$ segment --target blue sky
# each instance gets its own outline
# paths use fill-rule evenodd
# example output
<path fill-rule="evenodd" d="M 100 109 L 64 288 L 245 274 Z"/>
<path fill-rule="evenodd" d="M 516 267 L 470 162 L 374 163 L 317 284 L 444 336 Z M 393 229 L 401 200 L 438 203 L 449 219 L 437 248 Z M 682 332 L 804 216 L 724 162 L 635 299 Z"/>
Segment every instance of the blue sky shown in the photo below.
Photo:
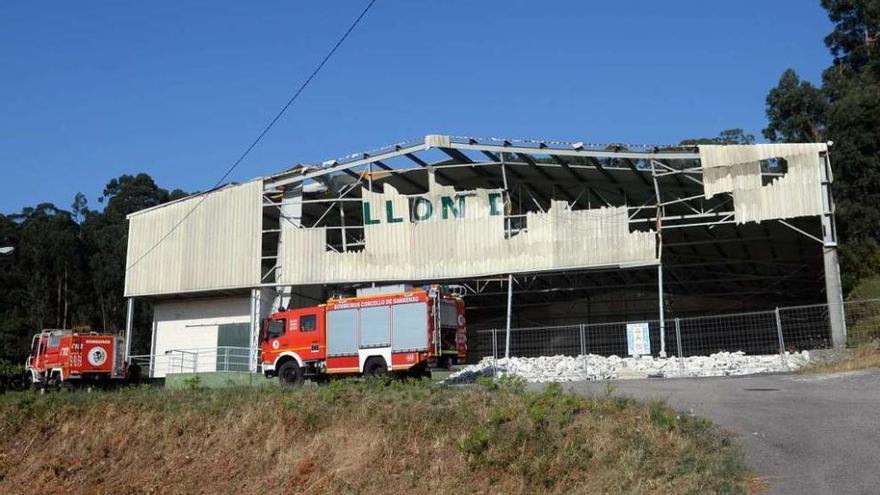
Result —
<path fill-rule="evenodd" d="M 317 162 L 431 133 L 632 143 L 673 143 L 685 138 L 716 135 L 722 128 L 741 127 L 757 135 L 765 124 L 764 98 L 787 66 L 816 82 L 831 59 L 821 40 L 832 28 L 818 0 L 716 2 L 694 1 L 495 1 L 408 2 L 401 0 L 380 0 L 320 75 L 231 178 L 242 181 L 302 162 Z M 132 2 L 0 2 L 0 213 L 11 213 L 46 200 L 68 209 L 76 192 L 85 192 L 93 208 L 107 180 L 125 173 L 149 172 L 162 187 L 197 191 L 213 184 L 306 77 L 367 2 L 349 0 L 329 2 Z"/>

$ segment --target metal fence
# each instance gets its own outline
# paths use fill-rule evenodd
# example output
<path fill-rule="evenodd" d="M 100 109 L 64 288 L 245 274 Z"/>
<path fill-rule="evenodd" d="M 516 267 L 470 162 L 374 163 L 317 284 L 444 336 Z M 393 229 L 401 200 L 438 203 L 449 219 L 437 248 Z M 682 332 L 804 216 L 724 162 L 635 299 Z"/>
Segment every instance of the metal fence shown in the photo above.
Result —
<path fill-rule="evenodd" d="M 220 346 L 208 348 L 176 349 L 167 351 L 163 354 L 130 356 L 130 361 L 140 366 L 144 373 L 148 371 L 150 377 L 163 377 L 168 374 L 179 373 L 212 372 L 241 371 L 251 371 L 256 369 L 260 350 L 256 348 L 228 346 Z"/>
<path fill-rule="evenodd" d="M 761 355 L 778 354 L 784 362 L 786 352 L 831 348 L 831 312 L 827 303 L 741 313 L 665 319 L 662 326 L 659 320 L 638 320 L 649 325 L 651 355 L 655 357 L 677 357 L 705 356 L 720 352 L 742 352 L 747 355 Z M 597 355 L 602 356 L 628 356 L 627 326 L 635 321 L 604 323 L 584 323 L 568 325 L 512 328 L 510 332 L 509 357 L 520 357 Z M 880 338 L 880 299 L 843 302 L 849 345 L 856 345 Z M 469 343 L 470 360 L 479 360 L 486 357 L 504 358 L 507 349 L 506 330 L 500 328 L 476 331 Z"/>

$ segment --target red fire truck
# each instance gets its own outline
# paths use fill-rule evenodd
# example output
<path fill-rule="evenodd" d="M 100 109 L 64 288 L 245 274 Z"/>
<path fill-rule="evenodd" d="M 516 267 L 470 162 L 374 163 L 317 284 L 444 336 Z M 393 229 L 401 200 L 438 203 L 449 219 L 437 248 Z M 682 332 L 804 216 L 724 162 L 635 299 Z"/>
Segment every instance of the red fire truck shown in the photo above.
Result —
<path fill-rule="evenodd" d="M 34 387 L 60 386 L 65 383 L 71 384 L 87 382 L 92 383 L 125 378 L 125 366 L 123 360 L 123 338 L 112 334 L 82 333 L 71 330 L 45 330 L 33 337 L 31 350 L 26 362 L 26 372 Z"/>
<path fill-rule="evenodd" d="M 261 335 L 262 370 L 268 376 L 278 376 L 283 384 L 301 383 L 305 376 L 318 376 L 334 374 L 353 374 L 378 375 L 390 372 L 397 374 L 422 372 L 430 366 L 448 366 L 466 357 L 466 337 L 463 299 L 432 286 L 429 290 L 407 289 L 393 293 L 366 295 L 358 297 L 333 299 L 319 306 L 287 310 L 273 314 L 264 324 Z"/>

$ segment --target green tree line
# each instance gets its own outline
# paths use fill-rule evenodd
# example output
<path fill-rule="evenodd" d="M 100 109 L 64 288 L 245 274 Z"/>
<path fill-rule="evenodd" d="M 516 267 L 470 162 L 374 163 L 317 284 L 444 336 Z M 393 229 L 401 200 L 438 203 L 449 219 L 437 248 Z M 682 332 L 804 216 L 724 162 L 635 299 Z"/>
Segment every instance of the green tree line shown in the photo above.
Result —
<path fill-rule="evenodd" d="M 778 85 L 770 90 L 766 100 L 768 124 L 762 134 L 772 142 L 810 142 L 833 141 L 830 152 L 834 177 L 832 191 L 836 202 L 842 273 L 846 290 L 851 290 L 859 284 L 870 285 L 880 273 L 880 159 L 880 0 L 821 0 L 834 26 L 824 41 L 834 57 L 832 65 L 823 71 L 821 84 L 817 86 L 800 78 L 794 70 L 788 69 L 782 73 Z"/>
<path fill-rule="evenodd" d="M 76 195 L 69 210 L 50 203 L 25 208 L 19 213 L 7 215 L 0 214 L 0 246 L 11 246 L 15 248 L 11 255 L 0 256 L 0 359 L 20 360 L 27 352 L 31 336 L 45 328 L 75 328 L 119 332 L 124 328 L 126 307 L 123 297 L 128 230 L 126 216 L 130 213 L 185 196 L 183 191 L 176 189 L 170 192 L 157 186 L 148 174 L 126 175 L 110 180 L 98 200 L 104 207 L 100 210 L 89 208 L 87 198 L 81 193 Z M 148 352 L 148 335 L 140 335 L 133 347 L 136 352 Z M 142 321 L 150 319 L 149 306 L 141 305 L 137 318 Z"/>

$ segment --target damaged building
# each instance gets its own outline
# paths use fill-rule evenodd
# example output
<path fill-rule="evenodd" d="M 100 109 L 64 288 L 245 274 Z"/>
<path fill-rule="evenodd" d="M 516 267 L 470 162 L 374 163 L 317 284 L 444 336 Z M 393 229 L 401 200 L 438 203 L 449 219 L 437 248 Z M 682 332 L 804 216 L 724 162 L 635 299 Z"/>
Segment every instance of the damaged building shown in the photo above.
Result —
<path fill-rule="evenodd" d="M 241 184 L 231 184 L 130 215 L 125 293 L 131 314 L 138 301 L 149 301 L 154 310 L 152 328 L 132 328 L 132 317 L 126 331 L 151 333 L 151 356 L 162 356 L 173 350 L 197 353 L 219 347 L 257 348 L 260 322 L 276 309 L 316 305 L 332 297 L 352 294 L 360 288 L 389 284 L 445 284 L 465 297 L 469 330 L 504 326 L 508 308 L 514 326 L 654 319 L 662 322 L 669 318 L 766 309 L 789 304 L 837 303 L 841 298 L 834 223 L 829 152 L 827 144 L 644 146 L 428 135 L 423 138 L 314 165 L 304 164 Z M 842 309 L 827 315 L 829 345 L 844 342 Z M 152 359 L 151 374 L 162 377 L 174 364 Z M 212 370 L 220 356 L 200 360 L 198 370 Z M 256 370 L 255 356 L 246 368 Z"/>

